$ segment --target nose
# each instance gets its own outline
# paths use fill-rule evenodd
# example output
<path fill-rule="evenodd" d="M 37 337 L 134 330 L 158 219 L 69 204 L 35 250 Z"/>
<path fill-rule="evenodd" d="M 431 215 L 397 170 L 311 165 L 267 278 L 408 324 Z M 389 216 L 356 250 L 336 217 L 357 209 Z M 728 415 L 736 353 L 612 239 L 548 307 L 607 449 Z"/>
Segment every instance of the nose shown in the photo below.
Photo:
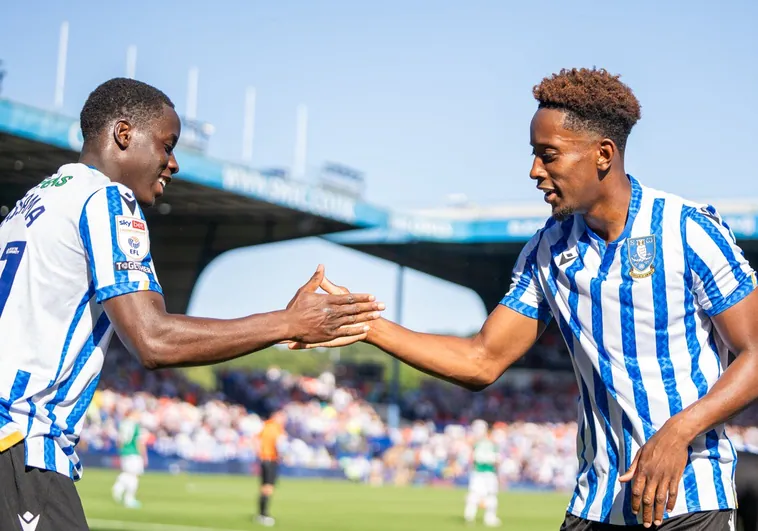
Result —
<path fill-rule="evenodd" d="M 176 174 L 179 170 L 179 166 L 175 156 L 173 152 L 172 152 L 169 159 L 168 168 L 172 175 Z"/>
<path fill-rule="evenodd" d="M 533 163 L 529 175 L 531 179 L 536 180 L 541 178 L 543 179 L 547 177 L 547 173 L 544 167 L 544 165 L 540 157 L 534 155 L 533 159 Z"/>

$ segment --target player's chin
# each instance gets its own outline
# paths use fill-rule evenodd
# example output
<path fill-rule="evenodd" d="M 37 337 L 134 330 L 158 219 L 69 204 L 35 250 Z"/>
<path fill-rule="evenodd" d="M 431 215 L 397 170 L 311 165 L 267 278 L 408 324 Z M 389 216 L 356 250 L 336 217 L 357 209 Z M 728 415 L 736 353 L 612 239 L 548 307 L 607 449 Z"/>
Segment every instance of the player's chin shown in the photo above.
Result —
<path fill-rule="evenodd" d="M 158 197 L 155 193 L 151 191 L 151 192 L 139 195 L 137 199 L 141 207 L 149 208 L 154 206 L 157 198 Z"/>

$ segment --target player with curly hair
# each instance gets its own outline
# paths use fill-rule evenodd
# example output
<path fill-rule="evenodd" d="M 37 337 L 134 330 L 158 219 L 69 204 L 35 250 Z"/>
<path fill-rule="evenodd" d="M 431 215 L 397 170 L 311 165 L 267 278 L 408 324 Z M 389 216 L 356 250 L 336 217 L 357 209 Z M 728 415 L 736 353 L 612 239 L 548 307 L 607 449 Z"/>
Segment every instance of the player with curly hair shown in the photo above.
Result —
<path fill-rule="evenodd" d="M 465 338 L 416 333 L 384 319 L 377 320 L 366 340 L 415 368 L 476 391 L 492 384 L 536 342 L 553 317 L 568 345 L 580 390 L 578 446 L 579 471 L 562 530 L 581 531 L 652 527 L 667 530 L 733 530 L 735 450 L 724 431 L 724 422 L 758 397 L 758 296 L 754 295 L 755 275 L 717 209 L 648 187 L 624 170 L 628 136 L 641 115 L 640 105 L 630 88 L 603 69 L 569 69 L 544 79 L 533 91 L 539 105 L 531 121 L 530 136 L 534 157 L 529 175 L 552 209 L 552 216 L 524 247 L 513 270 L 511 287 L 476 336 Z M 347 291 L 325 279 L 322 286 L 333 294 Z M 737 360 L 726 369 L 727 351 L 737 352 Z M 290 348 L 306 348 L 313 345 L 293 344 Z"/>

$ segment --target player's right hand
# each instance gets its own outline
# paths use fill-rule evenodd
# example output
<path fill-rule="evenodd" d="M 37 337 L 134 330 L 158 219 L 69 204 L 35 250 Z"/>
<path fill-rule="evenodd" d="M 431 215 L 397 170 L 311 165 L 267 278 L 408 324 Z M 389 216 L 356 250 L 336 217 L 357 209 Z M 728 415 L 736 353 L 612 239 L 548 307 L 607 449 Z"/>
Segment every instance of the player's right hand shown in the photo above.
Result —
<path fill-rule="evenodd" d="M 289 350 L 298 350 L 318 348 L 336 348 L 350 345 L 359 341 L 365 340 L 368 336 L 368 331 L 364 332 L 365 333 L 336 338 L 332 341 L 310 344 L 302 342 L 292 341 L 287 342 Z M 334 295 L 345 295 L 351 293 L 347 288 L 332 283 L 329 279 L 324 276 L 321 282 L 320 287 L 329 294 Z"/>
<path fill-rule="evenodd" d="M 325 343 L 341 338 L 350 341 L 346 344 L 365 338 L 370 328 L 367 323 L 380 317 L 380 312 L 385 309 L 385 305 L 375 301 L 374 295 L 345 293 L 337 294 L 320 294 L 315 292 L 324 280 L 324 267 L 320 265 L 309 281 L 299 289 L 285 310 L 290 324 L 290 340 L 296 343 L 310 345 Z"/>

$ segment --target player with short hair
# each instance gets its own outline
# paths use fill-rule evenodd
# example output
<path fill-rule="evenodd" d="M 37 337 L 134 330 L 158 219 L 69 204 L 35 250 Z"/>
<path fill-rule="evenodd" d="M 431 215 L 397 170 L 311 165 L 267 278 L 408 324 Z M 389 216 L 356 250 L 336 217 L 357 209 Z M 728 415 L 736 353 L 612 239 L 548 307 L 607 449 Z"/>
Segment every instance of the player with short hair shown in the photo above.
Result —
<path fill-rule="evenodd" d="M 498 470 L 500 461 L 497 447 L 491 438 L 486 421 L 477 420 L 472 423 L 472 436 L 473 442 L 468 490 L 464 512 L 464 520 L 469 523 L 475 522 L 479 506 L 483 506 L 485 510 L 483 521 L 486 526 L 491 527 L 501 526 L 501 522 L 497 515 L 499 484 Z"/>
<path fill-rule="evenodd" d="M 222 321 L 167 313 L 150 250 L 150 232 L 141 207 L 151 206 L 179 170 L 174 151 L 180 136 L 180 120 L 169 97 L 154 87 L 135 80 L 116 78 L 99 85 L 89 96 L 80 114 L 84 142 L 78 163 L 67 164 L 27 192 L 0 224 L 0 489 L 4 494 L 0 509 L 0 529 L 19 525 L 19 520 L 39 531 L 88 529 L 73 481 L 82 477 L 82 466 L 75 450 L 85 413 L 96 388 L 104 357 L 114 329 L 128 350 L 136 355 L 148 369 L 217 363 L 250 353 L 291 338 L 329 339 L 366 334 L 367 322 L 376 318 L 382 306 L 371 295 L 335 296 L 315 293 L 324 274 L 321 265 L 284 310 Z"/>
<path fill-rule="evenodd" d="M 755 277 L 732 233 L 715 208 L 650 188 L 624 170 L 627 139 L 641 112 L 633 92 L 615 76 L 601 69 L 570 69 L 543 79 L 533 92 L 539 104 L 531 122 L 530 139 L 534 156 L 530 176 L 552 209 L 552 216 L 524 247 L 513 270 L 511 288 L 474 338 L 463 338 L 415 333 L 383 319 L 372 325 L 368 341 L 418 369 L 475 390 L 491 384 L 535 343 L 554 317 L 568 346 L 580 390 L 579 413 L 579 473 L 562 529 L 566 531 L 609 530 L 619 526 L 656 526 L 665 530 L 727 530 L 733 527 L 735 500 L 733 485 L 735 451 L 724 430 L 724 421 L 758 398 L 758 296 L 754 293 Z M 737 352 L 737 360 L 725 370 L 727 351 Z M 324 287 L 334 294 L 347 292 L 325 280 Z"/>
<path fill-rule="evenodd" d="M 139 477 L 143 474 L 148 461 L 147 448 L 140 426 L 140 412 L 133 408 L 120 423 L 118 430 L 118 444 L 121 472 L 112 488 L 113 499 L 118 503 L 123 503 L 126 508 L 137 509 L 141 507 L 141 503 L 136 498 L 139 482 Z"/>
<path fill-rule="evenodd" d="M 269 505 L 277 481 L 280 458 L 280 447 L 286 440 L 286 414 L 282 409 L 272 415 L 264 424 L 259 437 L 259 448 L 258 455 L 260 467 L 261 484 L 260 488 L 258 522 L 266 526 L 271 526 L 275 525 L 275 519 L 269 515 Z"/>

